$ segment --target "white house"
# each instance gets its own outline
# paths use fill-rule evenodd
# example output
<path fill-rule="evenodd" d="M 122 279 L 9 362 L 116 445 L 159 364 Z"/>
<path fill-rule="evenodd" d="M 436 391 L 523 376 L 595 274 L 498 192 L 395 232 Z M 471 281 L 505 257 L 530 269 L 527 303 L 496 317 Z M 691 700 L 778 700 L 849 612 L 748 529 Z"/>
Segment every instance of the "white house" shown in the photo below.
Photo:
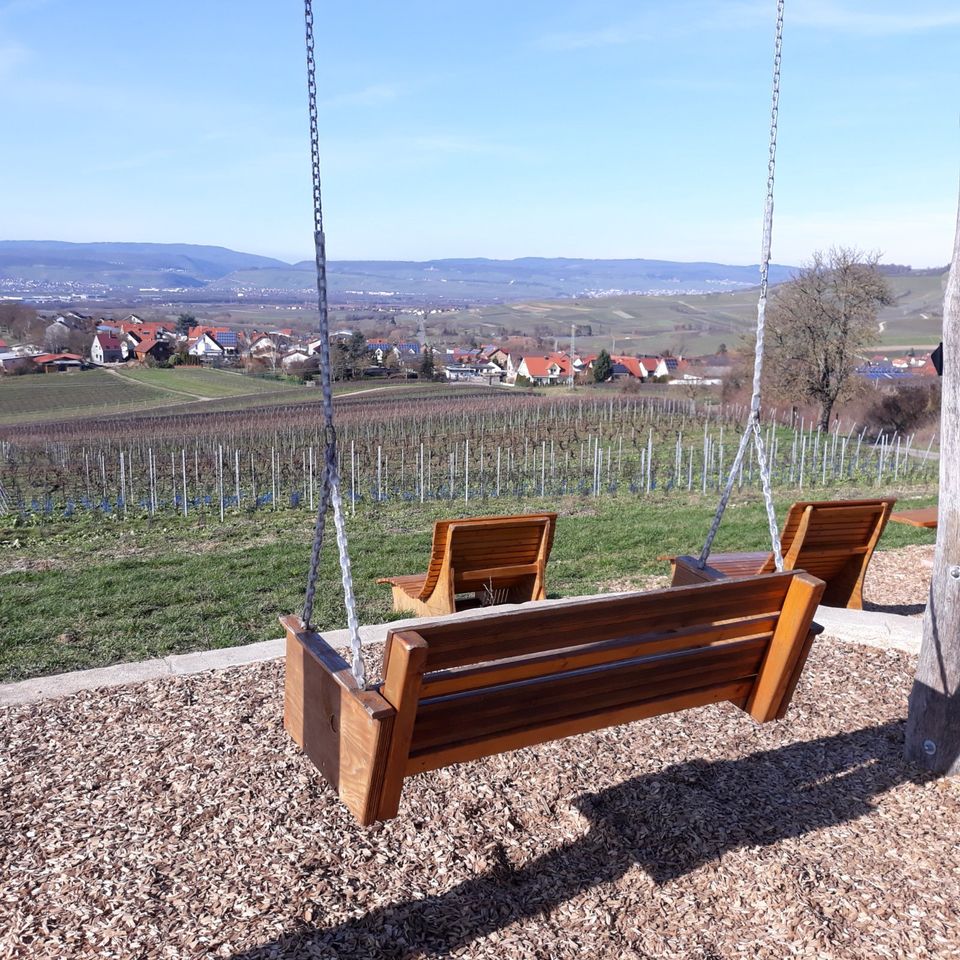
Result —
<path fill-rule="evenodd" d="M 122 340 L 112 333 L 100 332 L 95 336 L 90 349 L 91 360 L 98 365 L 126 361 L 129 356 L 129 346 L 126 340 Z"/>
<path fill-rule="evenodd" d="M 189 355 L 204 358 L 219 358 L 225 356 L 225 349 L 211 336 L 204 331 L 191 345 L 188 350 Z"/>
<path fill-rule="evenodd" d="M 277 345 L 273 338 L 269 335 L 263 334 L 251 340 L 248 351 L 250 356 L 255 358 L 267 360 L 276 360 L 278 355 L 278 350 Z"/>
<path fill-rule="evenodd" d="M 287 369 L 291 366 L 304 363 L 310 359 L 310 355 L 304 350 L 296 349 L 286 354 L 281 360 L 281 367 Z"/>

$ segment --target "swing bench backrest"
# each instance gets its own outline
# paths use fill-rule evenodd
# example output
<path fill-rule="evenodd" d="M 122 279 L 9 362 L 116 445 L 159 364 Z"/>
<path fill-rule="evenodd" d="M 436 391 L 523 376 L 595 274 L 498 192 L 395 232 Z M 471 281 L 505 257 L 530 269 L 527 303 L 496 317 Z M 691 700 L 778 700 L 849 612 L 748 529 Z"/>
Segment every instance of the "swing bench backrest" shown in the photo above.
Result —
<path fill-rule="evenodd" d="M 785 572 L 740 579 L 718 578 L 713 582 L 648 592 L 547 603 L 468 618 L 448 618 L 389 633 L 385 648 L 382 686 L 377 690 L 359 691 L 344 661 L 317 634 L 306 632 L 298 618 L 284 618 L 287 634 L 286 725 L 362 824 L 391 818 L 397 815 L 403 781 L 408 775 L 630 721 L 728 700 L 762 722 L 783 717 L 813 638 L 812 620 L 824 583 L 802 572 Z"/>

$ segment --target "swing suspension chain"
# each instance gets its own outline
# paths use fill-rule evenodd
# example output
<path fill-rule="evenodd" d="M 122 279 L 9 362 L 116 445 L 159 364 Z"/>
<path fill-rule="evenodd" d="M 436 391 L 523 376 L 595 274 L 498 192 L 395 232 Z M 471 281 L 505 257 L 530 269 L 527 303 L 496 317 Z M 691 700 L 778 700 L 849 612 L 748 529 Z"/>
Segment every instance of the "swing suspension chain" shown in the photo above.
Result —
<path fill-rule="evenodd" d="M 312 0 L 304 0 L 312 176 L 315 253 L 319 318 L 320 364 L 325 444 L 324 465 L 302 618 L 306 627 L 310 627 L 316 593 L 321 551 L 325 532 L 327 508 L 332 504 L 335 530 L 352 655 L 352 671 L 359 686 L 365 687 L 365 674 L 341 493 L 337 451 L 337 437 L 334 424 L 330 358 L 326 255 L 322 208 L 314 29 Z"/>
<path fill-rule="evenodd" d="M 700 569 L 705 566 L 749 443 L 753 440 L 756 447 L 769 530 L 776 569 L 783 571 L 783 561 L 773 499 L 769 464 L 763 439 L 760 421 L 760 408 L 769 267 L 771 255 L 774 202 L 774 194 L 784 11 L 785 0 L 777 0 L 777 10 L 767 185 L 763 223 L 762 248 L 760 264 L 761 281 L 757 312 L 756 343 L 753 386 L 749 416 L 712 523 L 698 561 Z"/>

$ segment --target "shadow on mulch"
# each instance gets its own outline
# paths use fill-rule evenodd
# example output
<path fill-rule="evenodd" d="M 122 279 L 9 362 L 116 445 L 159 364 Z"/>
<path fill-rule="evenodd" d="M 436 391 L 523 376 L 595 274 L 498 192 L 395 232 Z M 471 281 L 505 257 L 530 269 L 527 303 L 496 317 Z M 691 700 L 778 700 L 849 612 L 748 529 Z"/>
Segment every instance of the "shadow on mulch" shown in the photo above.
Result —
<path fill-rule="evenodd" d="M 305 923 L 272 942 L 233 956 L 233 960 L 312 956 L 409 958 L 423 954 L 444 955 L 523 918 L 548 915 L 560 904 L 595 886 L 617 880 L 637 864 L 659 885 L 674 880 L 738 848 L 767 846 L 868 815 L 876 798 L 900 783 L 926 781 L 928 775 L 903 761 L 904 720 L 886 723 L 729 760 L 686 762 L 594 794 L 581 795 L 574 803 L 590 824 L 589 833 L 517 869 L 510 864 L 506 848 L 498 844 L 493 869 L 442 894 L 374 909 L 361 918 L 328 929 Z"/>
<path fill-rule="evenodd" d="M 924 613 L 926 609 L 926 603 L 903 604 L 879 604 L 869 601 L 864 601 L 863 608 L 866 611 L 888 613 L 909 616 L 919 615 Z"/>

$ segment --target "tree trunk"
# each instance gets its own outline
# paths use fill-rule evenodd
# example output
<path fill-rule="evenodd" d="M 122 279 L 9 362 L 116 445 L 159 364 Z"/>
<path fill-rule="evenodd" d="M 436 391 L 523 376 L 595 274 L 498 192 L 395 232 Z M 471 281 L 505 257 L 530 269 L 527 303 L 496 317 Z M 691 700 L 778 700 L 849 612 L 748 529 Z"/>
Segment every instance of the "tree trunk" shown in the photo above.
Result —
<path fill-rule="evenodd" d="M 938 530 L 931 586 L 924 624 L 923 639 L 918 666 L 910 698 L 906 736 L 906 757 L 934 774 L 960 774 L 960 471 L 956 468 L 960 460 L 960 214 L 958 210 L 957 230 L 943 313 L 943 365 L 941 413 Z"/>
<path fill-rule="evenodd" d="M 822 405 L 819 420 L 819 428 L 824 433 L 829 433 L 830 420 L 832 409 L 832 403 L 830 406 Z"/>

